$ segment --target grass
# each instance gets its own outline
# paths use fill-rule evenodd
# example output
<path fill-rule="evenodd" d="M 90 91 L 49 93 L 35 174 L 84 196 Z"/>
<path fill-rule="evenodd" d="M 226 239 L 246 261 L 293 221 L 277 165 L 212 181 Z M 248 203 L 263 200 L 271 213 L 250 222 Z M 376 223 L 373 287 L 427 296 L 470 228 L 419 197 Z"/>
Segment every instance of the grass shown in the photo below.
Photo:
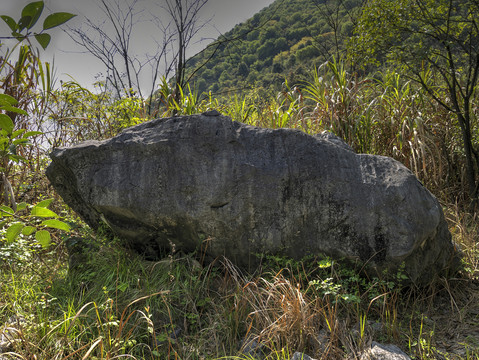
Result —
<path fill-rule="evenodd" d="M 17 242 L 14 253 L 4 246 L 0 253 L 0 331 L 12 341 L 1 356 L 13 359 L 215 359 L 250 359 L 263 355 L 268 359 L 289 359 L 296 350 L 318 359 L 340 359 L 357 357 L 373 341 L 396 344 L 414 359 L 479 359 L 479 285 L 477 281 L 477 249 L 473 245 L 473 227 L 459 226 L 461 218 L 451 225 L 455 238 L 464 245 L 466 268 L 461 276 L 440 282 L 426 289 L 413 289 L 401 285 L 401 273 L 394 281 L 377 278 L 367 279 L 355 268 L 327 258 L 307 259 L 301 262 L 271 257 L 257 274 L 243 274 L 225 259 L 218 259 L 212 264 L 200 264 L 201 254 L 165 254 L 165 258 L 156 262 L 149 262 L 119 246 L 114 238 L 103 235 L 83 234 L 85 251 L 69 269 L 66 245 L 62 242 L 47 251 L 23 241 Z"/>
<path fill-rule="evenodd" d="M 5 229 L 0 229 L 0 333 L 1 359 L 252 359 L 258 357 L 281 360 L 290 358 L 294 352 L 301 351 L 316 359 L 356 359 L 373 341 L 396 344 L 414 359 L 479 359 L 479 251 L 477 218 L 464 212 L 465 206 L 452 203 L 452 198 L 462 200 L 460 138 L 450 116 L 427 100 L 424 93 L 391 71 L 376 78 L 359 81 L 347 73 L 341 63 L 333 62 L 316 69 L 310 82 L 291 88 L 286 84 L 278 96 L 264 97 L 258 91 L 220 101 L 210 95 L 204 99 L 185 91 L 180 102 L 166 104 L 159 115 L 188 114 L 216 109 L 235 120 L 262 127 L 290 127 L 313 133 L 330 130 L 341 136 L 357 151 L 391 156 L 403 162 L 447 205 L 446 214 L 454 240 L 464 253 L 464 271 L 455 278 L 440 281 L 425 289 L 404 287 L 401 271 L 392 278 L 366 278 L 355 266 L 326 258 L 309 258 L 299 262 L 273 256 L 254 274 L 244 274 L 225 259 L 218 259 L 212 264 L 203 263 L 204 254 L 165 254 L 162 260 L 150 263 L 121 247 L 115 239 L 106 233 L 93 234 L 76 218 L 71 235 L 84 241 L 67 240 L 53 233 L 54 246 L 44 249 L 22 236 L 12 244 L 3 243 Z M 88 138 L 104 138 L 131 124 L 130 120 L 143 118 L 138 110 L 124 115 L 125 108 L 132 108 L 127 100 L 108 103 L 108 110 L 93 117 L 102 98 L 86 94 L 80 98 L 90 114 L 85 125 L 84 111 L 76 115 L 74 109 L 68 123 L 59 121 L 52 145 L 69 144 Z M 39 155 L 29 160 L 33 167 L 17 167 L 11 177 L 17 194 L 30 203 L 53 195 L 41 174 L 45 159 Z M 66 97 L 84 93 L 64 88 Z M 163 90 L 163 100 L 172 99 L 167 86 Z M 59 106 L 71 106 L 58 95 Z M 68 257 L 68 249 L 74 249 L 75 255 Z M 54 210 L 60 214 L 64 209 L 58 206 Z M 108 125 L 101 124 L 106 115 Z"/>

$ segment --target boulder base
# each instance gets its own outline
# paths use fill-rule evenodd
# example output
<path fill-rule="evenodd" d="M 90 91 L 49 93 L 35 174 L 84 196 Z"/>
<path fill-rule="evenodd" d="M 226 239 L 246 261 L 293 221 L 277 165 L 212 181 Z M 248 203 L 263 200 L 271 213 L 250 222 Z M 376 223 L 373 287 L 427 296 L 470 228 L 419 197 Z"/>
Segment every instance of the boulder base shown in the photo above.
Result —
<path fill-rule="evenodd" d="M 47 171 L 48 178 L 67 204 L 95 229 L 104 221 L 121 238 L 136 249 L 153 256 L 173 242 L 177 250 L 192 251 L 200 247 L 213 257 L 224 255 L 240 267 L 256 266 L 259 260 L 258 254 L 274 254 L 300 259 L 307 255 L 323 253 L 335 257 L 343 257 L 369 264 L 369 270 L 395 272 L 403 263 L 405 271 L 413 282 L 426 283 L 449 268 L 456 255 L 442 210 L 437 200 L 406 167 L 391 158 L 354 153 L 342 140 L 328 133 L 311 136 L 298 130 L 286 129 L 263 129 L 236 122 L 215 112 L 200 115 L 176 117 L 154 120 L 125 130 L 114 138 L 103 141 L 88 141 L 69 148 L 58 148 L 51 153 L 52 162 Z"/>

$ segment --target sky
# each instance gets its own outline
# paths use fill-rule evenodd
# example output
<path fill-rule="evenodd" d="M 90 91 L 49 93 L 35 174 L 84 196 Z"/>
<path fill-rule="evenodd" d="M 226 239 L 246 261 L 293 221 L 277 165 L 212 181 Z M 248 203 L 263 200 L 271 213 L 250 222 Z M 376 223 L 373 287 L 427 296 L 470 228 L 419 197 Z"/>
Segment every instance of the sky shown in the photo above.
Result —
<path fill-rule="evenodd" d="M 52 36 L 52 41 L 46 51 L 40 55 L 43 61 L 54 61 L 57 79 L 67 81 L 71 77 L 84 86 L 89 87 L 95 82 L 95 76 L 104 71 L 103 64 L 74 43 L 64 31 L 65 27 L 58 28 L 48 31 Z M 210 0 L 201 11 L 200 23 L 207 22 L 193 42 L 189 51 L 189 56 L 198 52 L 221 34 L 230 30 L 236 25 L 243 22 L 265 7 L 271 4 L 275 0 Z M 55 12 L 69 12 L 78 15 L 67 23 L 72 28 L 82 27 L 86 18 L 101 24 L 102 19 L 97 0 L 45 0 L 45 10 L 37 26 L 41 24 L 46 15 Z M 151 53 L 156 45 L 151 30 L 143 30 L 142 26 L 147 25 L 137 25 L 134 46 L 134 52 L 141 56 L 146 53 Z M 18 21 L 23 7 L 34 0 L 1 0 L 0 15 L 8 15 Z M 162 0 L 139 0 L 139 5 L 146 10 L 142 15 L 146 18 L 152 13 L 159 12 L 158 4 Z M 0 36 L 10 35 L 10 28 L 0 19 Z M 0 50 L 0 56 L 5 50 L 4 46 Z"/>

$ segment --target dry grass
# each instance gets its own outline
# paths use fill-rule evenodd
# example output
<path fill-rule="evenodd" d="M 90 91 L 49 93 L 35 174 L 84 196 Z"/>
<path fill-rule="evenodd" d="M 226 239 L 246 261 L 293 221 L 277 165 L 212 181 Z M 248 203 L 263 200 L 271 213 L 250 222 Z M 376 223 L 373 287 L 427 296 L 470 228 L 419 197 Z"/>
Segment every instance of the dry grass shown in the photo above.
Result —
<path fill-rule="evenodd" d="M 294 285 L 280 274 L 276 274 L 271 280 L 261 278 L 255 282 L 248 282 L 243 287 L 243 294 L 252 310 L 248 316 L 249 323 L 247 336 L 252 337 L 259 343 L 265 340 L 270 341 L 282 347 L 288 346 L 295 349 L 304 350 L 313 339 L 314 335 L 320 327 L 320 323 L 322 312 L 319 304 L 305 295 L 299 284 Z"/>

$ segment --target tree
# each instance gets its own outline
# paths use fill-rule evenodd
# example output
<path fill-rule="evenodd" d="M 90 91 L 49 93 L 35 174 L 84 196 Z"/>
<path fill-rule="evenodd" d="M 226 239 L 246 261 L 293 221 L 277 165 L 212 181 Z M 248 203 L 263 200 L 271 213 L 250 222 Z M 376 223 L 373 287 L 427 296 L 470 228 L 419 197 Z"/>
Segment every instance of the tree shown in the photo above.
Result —
<path fill-rule="evenodd" d="M 186 83 L 185 76 L 185 72 L 187 63 L 186 52 L 192 39 L 202 27 L 198 26 L 199 14 L 200 11 L 209 0 L 164 0 L 165 4 L 163 7 L 169 15 L 174 25 L 175 30 L 174 37 L 176 40 L 176 48 L 174 48 L 174 59 L 176 71 L 175 78 L 175 100 L 178 102 L 181 91 L 180 89 L 185 87 Z"/>
<path fill-rule="evenodd" d="M 244 77 L 248 76 L 249 72 L 249 67 L 242 61 L 241 61 L 238 67 L 238 75 Z"/>
<path fill-rule="evenodd" d="M 419 84 L 433 100 L 455 115 L 461 133 L 466 167 L 468 196 L 474 205 L 477 203 L 479 187 L 478 175 L 479 163 L 478 144 L 474 141 L 478 124 L 474 111 L 479 73 L 479 0 L 369 0 L 364 7 L 356 32 L 354 47 L 356 55 L 367 62 L 378 62 L 378 60 L 387 60 L 400 67 L 408 77 Z"/>
<path fill-rule="evenodd" d="M 143 98 L 143 93 L 147 88 L 141 79 L 148 64 L 151 70 L 150 99 L 155 89 L 155 84 L 159 77 L 161 66 L 165 77 L 170 73 L 171 66 L 167 64 L 166 55 L 172 38 L 167 28 L 161 26 L 160 22 L 157 23 L 161 41 L 157 41 L 156 52 L 152 55 L 147 53 L 141 58 L 131 50 L 133 30 L 140 23 L 142 12 L 137 9 L 139 0 L 128 1 L 116 0 L 100 0 L 99 6 L 105 17 L 105 21 L 101 23 L 96 23 L 89 19 L 85 19 L 85 28 L 70 28 L 69 35 L 73 40 L 102 62 L 106 68 L 105 87 L 113 89 L 119 99 L 124 96 L 131 97 L 138 96 Z"/>
<path fill-rule="evenodd" d="M 70 35 L 74 41 L 83 47 L 102 62 L 106 68 L 106 83 L 111 85 L 119 97 L 126 96 L 131 97 L 138 96 L 144 99 L 145 84 L 141 82 L 146 68 L 149 64 L 152 74 L 148 99 L 152 99 L 157 85 L 157 80 L 161 77 L 169 78 L 170 74 L 174 71 L 175 88 L 184 87 L 185 83 L 186 51 L 192 39 L 200 28 L 198 24 L 199 12 L 208 0 L 164 0 L 159 4 L 162 11 L 169 16 L 168 22 L 159 17 L 153 17 L 150 22 L 156 24 L 155 31 L 150 34 L 156 38 L 156 44 L 152 47 L 158 50 L 152 55 L 146 55 L 142 58 L 131 49 L 133 32 L 136 27 L 142 20 L 142 11 L 138 9 L 140 0 L 125 1 L 121 0 L 100 0 L 100 8 L 106 19 L 105 23 L 96 23 L 86 18 L 86 29 L 70 29 Z M 175 96 L 179 96 L 178 90 Z"/>
<path fill-rule="evenodd" d="M 326 23 L 331 30 L 333 37 L 333 41 L 325 41 L 326 38 L 323 33 L 319 38 L 316 39 L 316 46 L 320 49 L 323 54 L 323 57 L 328 60 L 334 57 L 340 60 L 343 51 L 342 46 L 346 43 L 345 39 L 351 35 L 347 32 L 348 28 L 343 26 L 346 22 L 350 23 L 354 27 L 357 21 L 358 15 L 358 9 L 362 9 L 360 5 L 364 0 L 355 0 L 347 2 L 343 0 L 328 1 L 314 0 L 312 1 L 319 11 L 321 17 Z"/>

